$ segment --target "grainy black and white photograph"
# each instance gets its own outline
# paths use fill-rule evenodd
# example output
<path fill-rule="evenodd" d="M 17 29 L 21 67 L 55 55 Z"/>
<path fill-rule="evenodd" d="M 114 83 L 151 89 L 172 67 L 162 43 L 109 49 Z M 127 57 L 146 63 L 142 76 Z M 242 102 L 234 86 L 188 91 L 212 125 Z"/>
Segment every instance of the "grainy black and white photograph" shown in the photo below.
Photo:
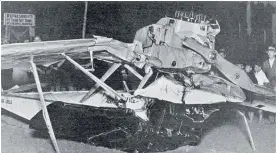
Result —
<path fill-rule="evenodd" d="M 276 1 L 271 1 L 1 1 L 1 153 L 150 153 L 156 152 L 175 153 L 275 153 L 276 147 Z"/>

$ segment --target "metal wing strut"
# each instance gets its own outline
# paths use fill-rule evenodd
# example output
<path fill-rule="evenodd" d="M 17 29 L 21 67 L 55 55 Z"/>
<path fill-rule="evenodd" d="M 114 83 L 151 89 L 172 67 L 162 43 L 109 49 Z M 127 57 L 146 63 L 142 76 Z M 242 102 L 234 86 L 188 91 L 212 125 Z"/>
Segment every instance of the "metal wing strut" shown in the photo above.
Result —
<path fill-rule="evenodd" d="M 49 133 L 51 139 L 54 146 L 56 152 L 59 153 L 60 153 L 59 148 L 57 144 L 56 138 L 54 133 L 52 125 L 50 119 L 47 109 L 41 85 L 37 71 L 37 69 L 35 63 L 33 61 L 33 57 L 32 55 L 30 62 L 32 69 L 32 70 L 36 84 L 39 95 L 40 100 L 41 104 L 43 117 L 47 126 Z"/>

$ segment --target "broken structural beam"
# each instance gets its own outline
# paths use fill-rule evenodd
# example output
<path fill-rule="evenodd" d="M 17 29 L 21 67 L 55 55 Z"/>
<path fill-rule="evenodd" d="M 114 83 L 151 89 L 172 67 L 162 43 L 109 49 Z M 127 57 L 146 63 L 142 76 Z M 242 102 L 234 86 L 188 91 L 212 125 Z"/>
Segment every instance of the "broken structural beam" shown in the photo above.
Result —
<path fill-rule="evenodd" d="M 101 78 L 100 80 L 104 82 L 106 80 L 122 65 L 119 63 L 114 63 L 108 70 Z M 98 87 L 101 85 L 97 84 L 95 86 L 91 88 L 89 92 L 80 100 L 80 103 L 82 103 L 86 101 L 98 88 Z"/>
<path fill-rule="evenodd" d="M 63 53 L 61 54 L 71 63 L 79 69 L 84 73 L 98 84 L 105 90 L 108 92 L 109 92 L 114 95 L 120 100 L 122 100 L 126 101 L 126 98 L 122 96 L 117 92 L 113 89 L 107 85 L 102 81 L 99 79 L 94 75 L 87 70 L 75 61 L 68 56 Z"/>
<path fill-rule="evenodd" d="M 136 71 L 131 67 L 129 65 L 125 64 L 124 63 L 124 67 L 127 69 L 133 74 L 141 80 L 143 79 L 143 76 L 142 76 Z"/>

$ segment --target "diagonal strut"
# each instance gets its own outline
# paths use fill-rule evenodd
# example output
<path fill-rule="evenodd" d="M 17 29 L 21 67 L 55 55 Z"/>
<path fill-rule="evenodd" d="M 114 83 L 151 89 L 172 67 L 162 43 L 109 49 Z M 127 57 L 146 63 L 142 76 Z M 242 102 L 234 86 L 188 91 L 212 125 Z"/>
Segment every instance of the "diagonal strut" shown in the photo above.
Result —
<path fill-rule="evenodd" d="M 104 81 L 110 77 L 120 66 L 122 64 L 118 63 L 114 63 L 108 70 L 101 78 L 100 80 L 104 82 Z M 95 86 L 91 88 L 89 92 L 80 100 L 80 103 L 82 103 L 86 101 L 98 88 L 98 87 L 101 85 L 97 84 Z"/>
<path fill-rule="evenodd" d="M 108 92 L 109 92 L 114 95 L 116 95 L 114 96 L 120 100 L 122 100 L 126 101 L 126 98 L 121 95 L 113 89 L 104 83 L 104 82 L 99 79 L 94 75 L 87 70 L 71 58 L 63 53 L 61 54 L 71 63 L 79 69 L 84 73 L 98 84 L 105 90 Z"/>
<path fill-rule="evenodd" d="M 43 92 L 41 86 L 41 85 L 37 71 L 37 69 L 35 63 L 33 61 L 33 57 L 32 55 L 30 62 L 32 69 L 33 73 L 37 88 L 39 94 L 40 102 L 41 102 L 42 110 L 43 117 L 47 126 L 49 133 L 51 139 L 54 146 L 56 152 L 59 153 L 60 153 L 59 148 L 57 144 L 57 142 L 52 126 L 51 122 L 47 109 L 43 94 Z"/>

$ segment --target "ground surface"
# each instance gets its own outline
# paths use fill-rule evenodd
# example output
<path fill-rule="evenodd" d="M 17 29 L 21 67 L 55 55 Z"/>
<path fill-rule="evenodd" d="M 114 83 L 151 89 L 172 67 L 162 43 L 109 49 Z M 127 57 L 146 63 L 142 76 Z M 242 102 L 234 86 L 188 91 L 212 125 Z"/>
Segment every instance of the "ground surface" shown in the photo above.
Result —
<path fill-rule="evenodd" d="M 1 129 L 1 153 L 16 153 L 20 152 L 25 153 L 54 153 L 53 148 L 49 139 L 39 138 L 32 136 L 33 131 L 28 128 L 28 125 L 9 116 L 5 114 L 2 114 Z M 251 148 L 249 143 L 238 127 L 230 125 L 225 125 L 209 132 L 203 139 L 200 145 L 195 147 L 189 146 L 185 146 L 172 151 L 166 151 L 169 153 L 253 153 Z M 276 124 L 269 123 L 267 119 L 264 119 L 264 123 L 258 123 L 257 119 L 255 118 L 252 123 L 249 124 L 253 135 L 254 143 L 255 141 L 256 150 L 254 153 L 274 153 L 276 150 Z M 107 152 L 116 153 L 122 152 L 121 151 L 100 147 L 90 145 L 71 141 L 58 139 L 58 143 L 61 153 L 85 153 L 89 152 L 98 153 L 103 153 Z"/>

